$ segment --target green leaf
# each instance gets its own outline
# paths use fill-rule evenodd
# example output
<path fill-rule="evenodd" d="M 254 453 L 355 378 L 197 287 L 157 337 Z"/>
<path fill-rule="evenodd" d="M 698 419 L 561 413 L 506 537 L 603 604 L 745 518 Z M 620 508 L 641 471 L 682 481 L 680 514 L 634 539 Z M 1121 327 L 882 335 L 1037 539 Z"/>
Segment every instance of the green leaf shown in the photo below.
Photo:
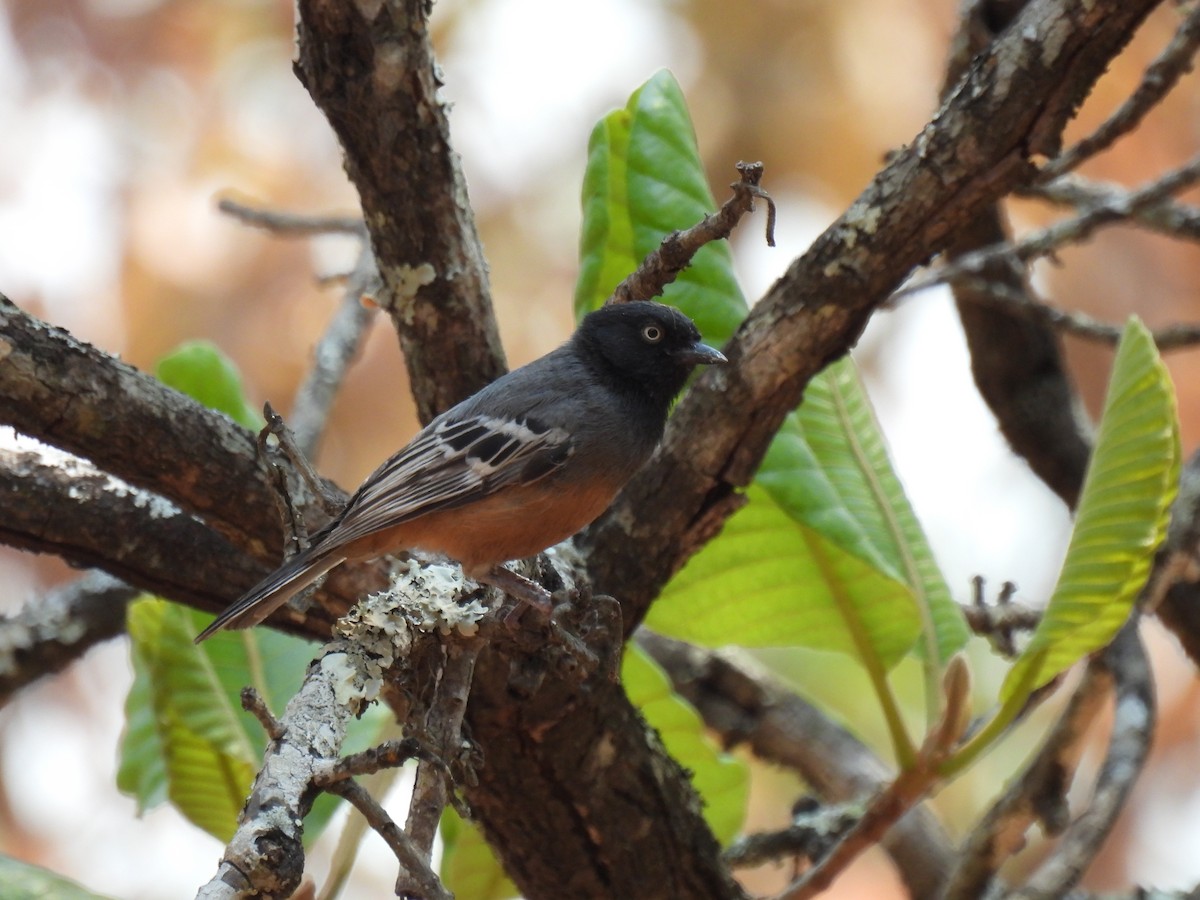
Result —
<path fill-rule="evenodd" d="M 707 734 L 703 721 L 695 710 L 674 692 L 666 675 L 638 646 L 630 644 L 623 660 L 622 682 L 631 701 L 658 732 L 668 753 L 691 773 L 694 786 L 704 802 L 704 817 L 720 842 L 726 843 L 737 834 L 743 823 L 748 803 L 749 775 L 744 763 L 720 750 Z"/>
<path fill-rule="evenodd" d="M 1177 415 L 1172 384 L 1148 330 L 1137 318 L 1131 318 L 1125 328 L 1117 351 L 1095 447 L 1091 457 L 1067 554 L 1057 585 L 1037 630 L 1006 678 L 1000 697 L 1006 703 L 1022 699 L 1088 654 L 1106 645 L 1126 620 L 1133 603 L 1147 580 L 1154 553 L 1165 536 L 1170 505 L 1178 487 L 1180 452 Z"/>
<path fill-rule="evenodd" d="M 258 430 L 262 425 L 262 420 L 257 411 L 248 404 L 245 398 L 241 376 L 233 362 L 209 341 L 187 341 L 159 361 L 155 374 L 163 383 L 191 397 L 206 406 L 229 415 L 234 421 L 251 430 Z"/>
<path fill-rule="evenodd" d="M 942 664 L 967 642 L 969 630 L 944 581 L 925 536 L 891 464 L 881 432 L 853 361 L 847 357 L 830 365 L 809 384 L 802 407 L 785 422 L 769 451 L 756 478 L 780 507 L 836 545 L 911 588 L 922 619 L 921 655 Z"/>
<path fill-rule="evenodd" d="M 125 702 L 125 728 L 121 740 L 117 778 L 118 789 L 136 800 L 139 815 L 165 801 L 168 794 L 164 750 L 159 734 L 153 696 L 153 687 L 148 664 L 135 642 L 131 642 L 134 678 Z"/>
<path fill-rule="evenodd" d="M 660 70 L 632 94 L 626 106 L 607 115 L 596 125 L 590 138 L 582 196 L 583 218 L 580 246 L 580 271 L 575 294 L 576 313 L 580 316 L 602 305 L 616 287 L 670 232 L 691 227 L 717 208 L 703 170 L 683 92 L 669 70 Z M 663 292 L 662 301 L 679 307 L 691 317 L 709 342 L 720 344 L 727 340 L 746 313 L 746 304 L 733 272 L 732 254 L 726 241 L 708 243 L 696 255 L 691 265 Z"/>
<path fill-rule="evenodd" d="M 867 664 L 877 660 L 884 669 L 892 668 L 910 649 L 921 627 L 911 589 L 876 566 L 855 556 L 784 510 L 762 486 L 754 485 L 747 490 L 748 504 L 729 519 L 720 537 L 701 549 L 674 577 L 648 613 L 646 625 L 662 633 L 703 645 L 802 646 L 845 653 Z"/>
<path fill-rule="evenodd" d="M 89 891 L 72 881 L 40 867 L 4 856 L 0 856 L 0 894 L 6 900 L 105 900 L 104 896 Z"/>
<path fill-rule="evenodd" d="M 443 812 L 440 829 L 444 848 L 440 876 L 444 884 L 455 896 L 475 900 L 502 900 L 519 896 L 520 892 L 507 877 L 491 849 L 475 826 L 461 819 L 450 806 Z"/>
<path fill-rule="evenodd" d="M 244 729 L 236 720 L 203 652 L 191 644 L 192 630 L 184 631 L 191 619 L 186 609 L 151 597 L 131 603 L 127 616 L 135 673 L 135 688 L 125 706 L 130 717 L 122 745 L 119 787 L 135 793 L 141 809 L 161 800 L 164 793 L 190 821 L 224 842 L 231 836 L 253 776 L 254 751 Z M 152 718 L 148 725 L 145 720 L 148 711 Z"/>

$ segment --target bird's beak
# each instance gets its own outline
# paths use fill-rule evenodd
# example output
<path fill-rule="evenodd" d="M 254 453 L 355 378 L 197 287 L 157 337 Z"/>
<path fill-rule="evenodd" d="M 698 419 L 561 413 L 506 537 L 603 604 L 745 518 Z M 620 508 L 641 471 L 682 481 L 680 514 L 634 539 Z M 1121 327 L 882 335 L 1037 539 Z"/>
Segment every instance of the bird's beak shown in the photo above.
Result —
<path fill-rule="evenodd" d="M 697 342 L 689 346 L 680 349 L 672 353 L 675 359 L 687 365 L 697 365 L 724 364 L 728 362 L 727 358 L 718 350 L 700 342 Z"/>

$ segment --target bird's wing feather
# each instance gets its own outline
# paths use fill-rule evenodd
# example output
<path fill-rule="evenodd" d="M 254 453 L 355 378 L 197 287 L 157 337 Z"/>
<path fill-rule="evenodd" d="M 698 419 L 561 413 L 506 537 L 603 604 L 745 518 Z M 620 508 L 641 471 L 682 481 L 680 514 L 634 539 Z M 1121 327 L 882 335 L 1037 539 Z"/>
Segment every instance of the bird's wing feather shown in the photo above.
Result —
<path fill-rule="evenodd" d="M 344 546 L 368 534 L 380 531 L 427 513 L 476 501 L 505 486 L 533 483 L 561 467 L 574 451 L 572 439 L 566 431 L 548 426 L 533 418 L 509 419 L 476 414 L 465 418 L 447 418 L 433 422 L 399 453 L 384 463 L 357 491 L 340 517 L 326 530 L 334 543 L 322 543 L 322 547 Z"/>

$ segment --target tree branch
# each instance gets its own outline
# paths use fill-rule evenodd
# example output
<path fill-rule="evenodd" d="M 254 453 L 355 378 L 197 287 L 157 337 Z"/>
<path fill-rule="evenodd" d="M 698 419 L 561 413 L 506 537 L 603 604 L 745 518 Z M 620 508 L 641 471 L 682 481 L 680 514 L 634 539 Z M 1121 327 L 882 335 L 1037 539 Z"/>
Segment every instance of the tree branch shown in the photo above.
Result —
<path fill-rule="evenodd" d="M 1153 680 L 1148 658 L 1137 634 L 1136 616 L 1097 658 L 1097 665 L 1105 671 L 1114 691 L 1114 719 L 1105 758 L 1092 791 L 1090 804 L 1069 826 L 1051 856 L 1042 863 L 1022 888 L 1011 895 L 1016 900 L 1038 900 L 1066 895 L 1077 883 L 1107 837 L 1148 757 L 1156 719 Z"/>
<path fill-rule="evenodd" d="M 504 372 L 504 357 L 491 307 L 487 272 L 457 155 L 452 151 L 444 105 L 438 96 L 440 80 L 426 26 L 428 0 L 387 0 L 366 5 L 332 0 L 300 0 L 296 74 L 333 127 L 344 150 L 347 173 L 358 190 L 384 289 L 380 298 L 397 331 L 422 423 L 473 393 Z"/>
<path fill-rule="evenodd" d="M 972 375 L 980 395 L 995 416 L 1006 442 L 1069 507 L 1076 504 L 1081 476 L 1091 449 L 1090 428 L 1065 367 L 1060 336 L 1028 308 L 998 308 L 993 297 L 1000 289 L 1013 298 L 1031 298 L 1033 292 L 1023 269 L 1002 258 L 987 265 L 981 285 L 963 280 L 950 284 L 970 354 Z M 943 97 L 947 96 L 972 62 L 1027 5 L 1027 0 L 969 0 L 964 3 L 943 87 Z M 999 201 L 983 207 L 945 247 L 945 259 L 952 261 L 979 249 L 1007 241 L 1011 235 Z"/>
<path fill-rule="evenodd" d="M 763 172 L 763 164 L 739 162 L 737 166 L 741 178 L 730 185 L 733 194 L 716 213 L 707 216 L 700 222 L 682 231 L 675 231 L 663 238 L 660 244 L 638 267 L 617 286 L 608 302 L 621 303 L 655 298 L 688 266 L 699 249 L 710 242 L 728 238 L 742 217 L 753 210 L 755 198 L 764 199 L 768 208 L 766 238 L 768 246 L 774 246 L 775 205 L 760 185 Z"/>
<path fill-rule="evenodd" d="M 41 677 L 60 671 L 91 647 L 124 631 L 126 605 L 138 594 L 137 590 L 101 572 L 91 572 L 79 579 L 29 603 L 18 614 L 0 619 L 0 707 L 4 706 L 17 691 Z"/>
<path fill-rule="evenodd" d="M 945 895 L 946 900 L 967 900 L 985 895 L 1001 864 L 1023 845 L 1025 831 L 1038 820 L 1049 834 L 1065 834 L 1054 851 L 1022 890 L 1011 896 L 1032 897 L 1060 897 L 1075 883 L 1100 846 L 1144 763 L 1153 731 L 1154 703 L 1148 663 L 1138 637 L 1136 616 L 1125 626 L 1111 644 L 1089 662 L 1083 680 L 1060 719 L 1031 762 L 991 808 L 963 846 L 959 863 Z M 1088 810 L 1071 823 L 1065 795 L 1084 749 L 1083 739 L 1112 687 L 1116 693 L 1116 717 L 1107 752 Z"/>
<path fill-rule="evenodd" d="M 280 723 L 283 736 L 270 741 L 263 763 L 239 819 L 238 829 L 228 844 L 216 874 L 198 893 L 197 897 L 288 896 L 298 887 L 304 866 L 304 853 L 301 841 L 303 822 L 317 794 L 313 787 L 314 773 L 338 757 L 348 721 L 365 703 L 372 661 L 357 644 L 343 640 L 330 642 L 309 669 L 302 687 L 289 702 Z"/>
<path fill-rule="evenodd" d="M 883 791 L 894 774 L 858 739 L 799 696 L 784 689 L 742 655 L 704 650 L 642 630 L 636 639 L 667 672 L 676 691 L 688 699 L 728 749 L 744 744 L 760 759 L 795 770 L 821 799 L 832 804 L 859 801 Z M 929 809 L 920 805 L 898 821 L 881 841 L 913 897 L 936 897 L 949 872 L 954 856 L 948 838 Z"/>
<path fill-rule="evenodd" d="M 1040 173 L 1039 180 L 1046 182 L 1072 171 L 1084 161 L 1112 145 L 1119 137 L 1133 130 L 1154 107 L 1175 87 L 1179 79 L 1192 70 L 1192 61 L 1200 41 L 1200 7 L 1193 6 L 1166 47 L 1149 66 L 1141 82 L 1130 97 L 1094 132 L 1046 164 Z"/>

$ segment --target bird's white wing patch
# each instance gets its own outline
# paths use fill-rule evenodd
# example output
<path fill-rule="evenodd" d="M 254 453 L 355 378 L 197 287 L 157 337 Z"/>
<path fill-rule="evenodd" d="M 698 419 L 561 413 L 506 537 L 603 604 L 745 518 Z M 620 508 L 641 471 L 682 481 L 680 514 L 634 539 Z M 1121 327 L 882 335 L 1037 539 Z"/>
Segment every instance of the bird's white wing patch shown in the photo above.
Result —
<path fill-rule="evenodd" d="M 574 451 L 570 435 L 562 429 L 550 427 L 534 419 L 505 419 L 487 416 L 476 416 L 464 419 L 435 421 L 363 483 L 328 533 L 338 546 L 436 510 L 464 505 L 486 496 L 503 487 L 537 481 L 564 465 Z"/>

